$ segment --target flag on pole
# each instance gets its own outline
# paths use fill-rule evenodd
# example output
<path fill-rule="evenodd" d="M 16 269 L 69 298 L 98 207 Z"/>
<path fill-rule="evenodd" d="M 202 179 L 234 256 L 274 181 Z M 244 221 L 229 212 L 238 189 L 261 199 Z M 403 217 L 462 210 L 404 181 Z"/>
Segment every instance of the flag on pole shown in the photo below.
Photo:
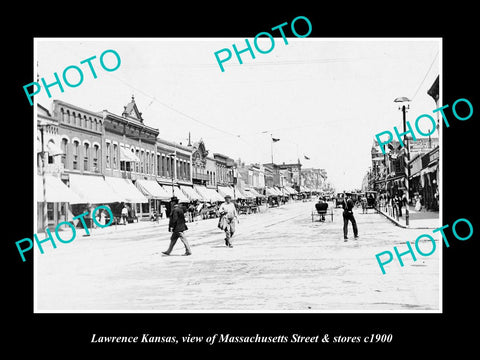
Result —
<path fill-rule="evenodd" d="M 275 142 L 277 142 L 281 140 L 277 138 L 273 138 L 272 136 L 272 141 Z"/>

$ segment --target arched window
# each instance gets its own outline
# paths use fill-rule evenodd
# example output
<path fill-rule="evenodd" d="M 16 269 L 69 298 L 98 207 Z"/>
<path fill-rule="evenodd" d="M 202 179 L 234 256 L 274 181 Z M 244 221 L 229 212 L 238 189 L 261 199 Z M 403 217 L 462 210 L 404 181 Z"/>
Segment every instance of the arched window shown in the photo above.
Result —
<path fill-rule="evenodd" d="M 117 169 L 117 159 L 118 155 L 117 154 L 118 150 L 118 146 L 119 145 L 115 144 L 113 146 L 113 157 L 112 155 L 113 163 L 113 168 L 116 169 Z"/>
<path fill-rule="evenodd" d="M 88 171 L 89 169 L 89 145 L 88 143 L 84 143 L 84 171 Z"/>
<path fill-rule="evenodd" d="M 150 172 L 153 176 L 155 173 L 155 155 L 152 151 L 151 156 L 151 170 Z"/>
<path fill-rule="evenodd" d="M 93 147 L 93 154 L 92 158 L 93 162 L 93 171 L 95 172 L 99 172 L 98 162 L 99 156 L 99 147 L 96 143 Z"/>
<path fill-rule="evenodd" d="M 67 154 L 67 148 L 68 140 L 64 138 L 63 138 L 61 142 L 61 149 L 63 152 L 63 154 L 61 156 L 61 162 L 64 166 L 64 168 L 67 168 L 67 162 L 66 164 Z"/>
<path fill-rule="evenodd" d="M 136 161 L 135 164 L 135 170 L 138 174 L 140 166 L 139 161 Z M 139 160 L 141 160 L 139 156 L 140 156 L 140 152 L 138 148 L 136 151 L 136 155 Z"/>
<path fill-rule="evenodd" d="M 73 140 L 73 168 L 74 170 L 78 170 L 79 151 L 79 141 L 75 140 L 74 142 Z"/>
<path fill-rule="evenodd" d="M 145 173 L 149 174 L 149 162 L 150 154 L 146 152 L 145 155 Z"/>
<path fill-rule="evenodd" d="M 70 123 L 73 125 L 77 125 L 77 121 L 75 112 L 72 112 L 69 116 L 70 120 L 71 119 Z"/>
<path fill-rule="evenodd" d="M 54 158 L 49 152 L 48 154 L 48 159 L 47 163 L 49 164 L 53 164 L 54 162 Z M 49 140 L 48 145 L 53 144 L 51 145 L 55 145 L 55 142 L 53 140 Z M 47 150 L 49 147 L 50 146 L 47 146 Z"/>
<path fill-rule="evenodd" d="M 111 145 L 110 142 L 106 142 L 106 168 L 110 168 L 111 165 L 110 164 L 111 149 Z"/>

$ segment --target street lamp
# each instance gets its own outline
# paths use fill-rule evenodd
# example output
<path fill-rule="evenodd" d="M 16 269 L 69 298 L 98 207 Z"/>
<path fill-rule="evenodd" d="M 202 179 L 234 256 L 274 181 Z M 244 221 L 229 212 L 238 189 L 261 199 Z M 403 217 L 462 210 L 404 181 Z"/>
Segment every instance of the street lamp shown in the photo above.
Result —
<path fill-rule="evenodd" d="M 406 113 L 409 108 L 409 104 L 402 104 L 398 109 L 402 111 L 403 117 L 403 129 L 404 137 L 403 141 L 405 149 L 406 149 L 407 161 L 406 160 L 407 173 L 405 185 L 406 189 L 406 196 L 407 200 L 406 207 L 406 225 L 409 226 L 409 204 L 410 198 L 409 189 L 410 167 L 410 155 L 408 138 L 406 135 Z M 406 103 L 411 101 L 407 98 L 403 97 L 398 97 L 393 101 L 399 103 Z"/>

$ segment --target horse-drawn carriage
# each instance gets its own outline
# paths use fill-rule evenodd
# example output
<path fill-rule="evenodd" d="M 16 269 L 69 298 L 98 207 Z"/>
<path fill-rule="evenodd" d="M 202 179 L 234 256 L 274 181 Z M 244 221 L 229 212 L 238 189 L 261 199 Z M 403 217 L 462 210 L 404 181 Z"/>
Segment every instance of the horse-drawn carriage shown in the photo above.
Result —
<path fill-rule="evenodd" d="M 362 194 L 361 202 L 362 210 L 363 213 L 368 213 L 368 209 L 374 209 L 376 208 L 377 196 L 377 192 L 375 191 L 366 191 L 366 192 Z"/>

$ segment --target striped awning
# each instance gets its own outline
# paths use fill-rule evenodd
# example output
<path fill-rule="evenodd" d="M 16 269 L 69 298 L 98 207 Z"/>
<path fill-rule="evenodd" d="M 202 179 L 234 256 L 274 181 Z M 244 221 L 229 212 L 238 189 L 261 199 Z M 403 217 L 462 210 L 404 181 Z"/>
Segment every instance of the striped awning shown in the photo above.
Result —
<path fill-rule="evenodd" d="M 277 191 L 273 188 L 269 187 L 266 187 L 266 195 L 269 196 L 277 196 L 279 195 Z"/>
<path fill-rule="evenodd" d="M 105 177 L 105 180 L 110 186 L 122 199 L 122 201 L 130 203 L 148 203 L 148 198 L 142 194 L 142 192 L 133 184 L 131 180 L 127 179 L 120 178 L 114 177 Z"/>
<path fill-rule="evenodd" d="M 234 192 L 233 193 L 233 188 L 225 186 L 218 186 L 218 191 L 221 196 L 224 197 L 228 195 L 233 199 L 235 199 Z"/>
<path fill-rule="evenodd" d="M 147 197 L 167 201 L 169 201 L 171 197 L 170 193 L 166 191 L 163 187 L 153 180 L 138 179 L 135 184 L 140 191 Z"/>
<path fill-rule="evenodd" d="M 124 200 L 123 196 L 116 193 L 108 184 L 104 179 L 103 176 L 92 176 L 76 174 L 69 174 L 70 187 L 75 193 L 81 197 L 84 203 L 97 204 L 119 202 L 125 201 Z"/>
<path fill-rule="evenodd" d="M 180 185 L 180 188 L 189 200 L 194 201 L 196 200 L 203 201 L 203 197 L 196 191 L 193 188 L 193 187 L 182 185 Z"/>
<path fill-rule="evenodd" d="M 265 197 L 265 196 L 259 193 L 253 188 L 245 188 L 245 193 L 250 193 L 251 196 L 256 198 L 257 197 Z"/>
<path fill-rule="evenodd" d="M 168 195 L 168 199 L 170 200 L 172 196 L 173 196 L 177 197 L 180 203 L 189 203 L 190 201 L 188 197 L 182 191 L 179 186 L 173 186 L 173 190 L 171 186 L 167 185 L 163 185 L 163 189 L 165 190 Z"/>
<path fill-rule="evenodd" d="M 77 203 L 85 203 L 87 202 L 74 192 L 58 178 L 51 175 L 45 175 L 45 190 L 43 186 L 43 181 L 41 176 L 37 176 L 37 194 L 36 198 L 38 202 L 42 202 L 46 199 L 47 202 L 66 202 L 74 204 Z M 45 191 L 45 197 L 44 196 Z"/>
<path fill-rule="evenodd" d="M 238 199 L 251 199 L 255 198 L 255 196 L 249 192 L 243 189 L 241 189 L 238 187 L 236 187 L 235 190 L 235 194 Z"/>

